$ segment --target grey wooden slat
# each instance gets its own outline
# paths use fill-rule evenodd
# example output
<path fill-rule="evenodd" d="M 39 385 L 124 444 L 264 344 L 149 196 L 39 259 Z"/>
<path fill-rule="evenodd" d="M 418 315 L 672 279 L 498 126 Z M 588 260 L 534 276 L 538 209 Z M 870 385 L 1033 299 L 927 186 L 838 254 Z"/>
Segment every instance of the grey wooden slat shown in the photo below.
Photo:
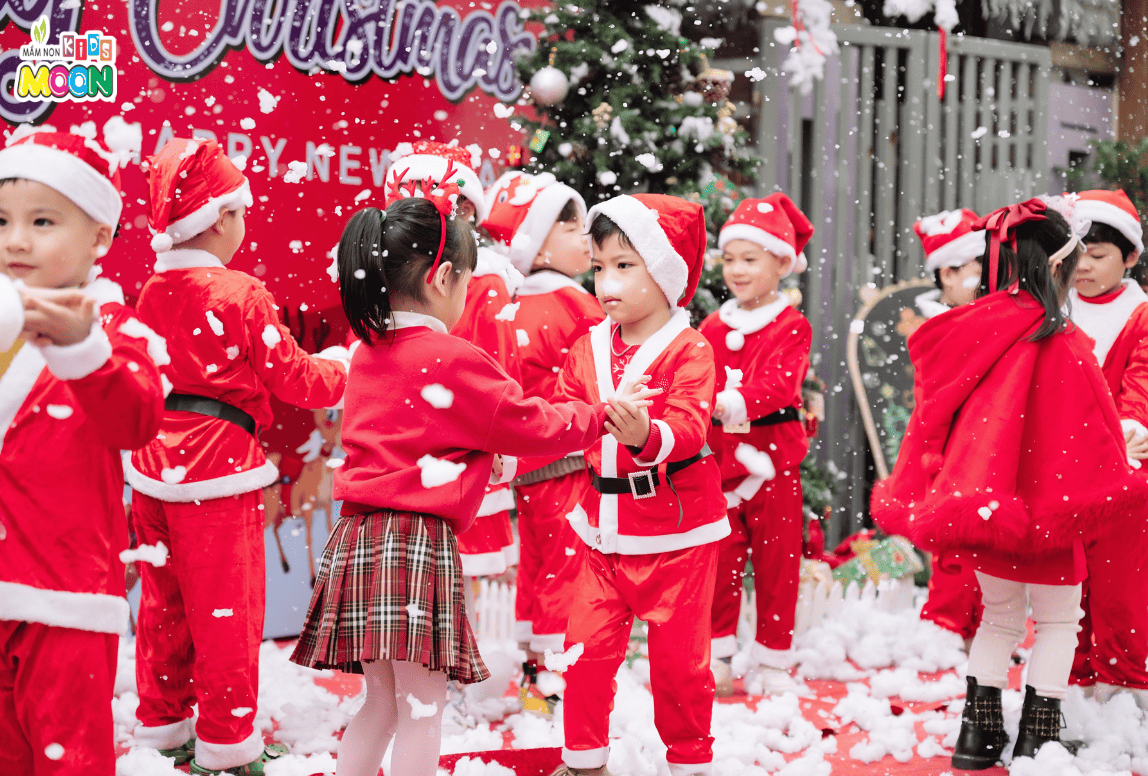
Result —
<path fill-rule="evenodd" d="M 1000 130 L 1006 132 L 1007 136 L 1002 138 L 998 132 L 995 138 L 998 150 L 998 165 L 1001 170 L 1010 171 L 1015 167 L 1014 154 L 1015 142 L 1012 135 L 1014 130 L 1012 93 L 1014 84 L 1014 63 L 1007 59 L 1000 59 L 998 63 L 997 94 L 997 121 Z M 1010 200 L 1018 195 L 1014 192 L 1009 192 Z"/>
<path fill-rule="evenodd" d="M 856 288 L 858 281 L 857 270 L 859 258 L 848 241 L 849 215 L 851 211 L 848 193 L 856 191 L 856 178 L 862 165 L 857 160 L 854 150 L 857 146 L 857 117 L 854 69 L 859 58 L 856 46 L 846 45 L 841 48 L 838 81 L 838 92 L 835 153 L 836 161 L 832 168 L 836 177 L 834 204 L 834 230 L 833 251 L 837 261 L 846 263 L 850 271 L 845 276 L 850 288 Z M 834 320 L 840 320 L 843 304 L 848 295 L 839 292 L 834 294 Z"/>
<path fill-rule="evenodd" d="M 825 243 L 824 234 L 821 228 L 825 222 L 825 211 L 822 184 L 823 179 L 822 170 L 827 166 L 824 158 L 826 138 L 825 123 L 826 90 L 824 80 L 818 79 L 813 83 L 812 104 L 816 106 L 810 141 L 812 151 L 810 168 L 807 173 L 811 207 L 807 212 L 815 231 L 804 251 L 809 265 L 806 279 L 809 301 L 805 308 L 814 332 L 814 348 L 819 338 L 823 343 L 827 338 L 833 322 L 824 314 L 823 301 L 825 293 L 825 283 L 832 275 L 829 261 L 822 249 Z"/>
<path fill-rule="evenodd" d="M 803 119 L 802 100 L 799 90 L 791 90 L 788 101 L 788 119 L 787 134 L 788 142 L 787 175 L 783 188 L 793 201 L 800 205 L 802 198 L 803 183 L 802 176 L 802 161 L 804 153 L 804 136 L 802 131 Z"/>
<path fill-rule="evenodd" d="M 960 146 L 959 127 L 959 112 L 958 97 L 960 93 L 960 83 L 957 78 L 946 84 L 943 112 L 944 120 L 944 167 L 945 173 L 942 188 L 943 193 L 941 210 L 952 210 L 957 208 L 957 199 L 960 180 L 958 158 Z M 949 72 L 956 75 L 960 72 L 961 59 L 953 52 L 949 57 L 948 64 Z"/>
<path fill-rule="evenodd" d="M 862 268 L 864 283 L 875 282 L 872 259 L 873 253 L 871 238 L 874 135 L 875 131 L 874 117 L 875 109 L 875 48 L 866 44 L 860 49 L 859 58 L 860 84 L 858 93 L 859 111 L 858 134 L 858 156 L 859 164 L 855 215 L 856 257 Z"/>
<path fill-rule="evenodd" d="M 897 107 L 897 64 L 896 49 L 886 47 L 881 77 L 883 86 L 882 98 L 878 106 L 878 122 L 875 140 L 877 161 L 876 184 L 874 192 L 876 217 L 874 226 L 876 248 L 875 255 L 876 266 L 880 268 L 879 285 L 886 285 L 893 281 L 894 259 L 894 205 L 896 196 L 895 181 L 895 155 L 893 145 L 893 136 L 896 131 Z"/>
<path fill-rule="evenodd" d="M 961 101 L 959 134 L 961 152 L 959 182 L 961 195 L 959 206 L 975 209 L 976 175 L 976 146 L 972 134 L 977 128 L 977 90 L 976 86 L 977 68 L 977 59 L 973 56 L 966 56 L 963 65 L 960 84 L 961 92 Z"/>
<path fill-rule="evenodd" d="M 943 149 L 942 134 L 942 104 L 937 95 L 937 84 L 939 72 L 939 35 L 931 32 L 925 40 L 925 71 L 923 75 L 924 137 L 924 192 L 919 214 L 933 213 L 943 209 L 942 200 Z"/>
<path fill-rule="evenodd" d="M 896 234 L 897 246 L 896 254 L 897 262 L 895 280 L 918 276 L 923 272 L 924 254 L 912 228 L 915 219 L 926 214 L 924 193 L 925 159 L 934 157 L 934 150 L 926 144 L 925 109 L 926 99 L 935 102 L 935 96 L 926 95 L 924 71 L 920 64 L 925 62 L 927 36 L 913 36 L 911 45 L 906 52 L 905 82 L 906 92 L 902 109 L 903 119 L 900 123 L 900 160 L 901 180 Z"/>
<path fill-rule="evenodd" d="M 1045 180 L 1048 167 L 1048 135 L 1042 128 L 1048 126 L 1050 81 L 1051 55 L 1044 49 L 1042 61 L 1038 61 L 1039 75 L 1036 79 L 1036 95 L 1034 113 L 1034 149 L 1032 165 L 1041 191 L 1049 191 L 1052 181 Z"/>

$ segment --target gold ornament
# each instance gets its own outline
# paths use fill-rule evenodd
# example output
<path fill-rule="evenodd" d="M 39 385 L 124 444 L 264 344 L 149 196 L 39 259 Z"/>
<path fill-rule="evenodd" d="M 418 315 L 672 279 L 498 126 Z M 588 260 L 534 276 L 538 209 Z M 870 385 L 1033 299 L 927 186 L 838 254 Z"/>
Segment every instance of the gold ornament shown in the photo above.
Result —
<path fill-rule="evenodd" d="M 601 130 L 605 129 L 611 122 L 612 108 L 607 102 L 603 101 L 599 106 L 592 110 L 592 115 L 593 119 L 598 129 Z"/>

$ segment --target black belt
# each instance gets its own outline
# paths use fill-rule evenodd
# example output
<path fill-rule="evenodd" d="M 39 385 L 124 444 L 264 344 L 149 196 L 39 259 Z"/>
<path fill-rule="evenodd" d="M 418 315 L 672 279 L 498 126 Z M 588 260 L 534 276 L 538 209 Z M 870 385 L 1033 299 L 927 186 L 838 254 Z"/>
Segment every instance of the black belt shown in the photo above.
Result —
<path fill-rule="evenodd" d="M 621 495 L 630 494 L 636 499 L 650 498 L 656 495 L 655 490 L 661 483 L 657 468 L 641 470 L 630 474 L 626 477 L 601 477 L 591 468 L 589 472 L 592 485 L 599 493 Z M 707 444 L 699 453 L 689 458 L 666 464 L 666 478 L 713 454 Z"/>
<path fill-rule="evenodd" d="M 250 434 L 255 435 L 256 431 L 256 423 L 253 417 L 237 407 L 212 398 L 194 395 L 171 393 L 165 399 L 165 410 L 189 412 L 220 419 L 231 423 L 241 428 Z"/>
<path fill-rule="evenodd" d="M 769 415 L 750 421 L 750 426 L 757 427 L 768 426 L 790 421 L 796 421 L 800 420 L 800 415 L 797 408 L 790 406 Z M 711 420 L 714 425 L 721 426 L 722 422 L 715 418 Z"/>

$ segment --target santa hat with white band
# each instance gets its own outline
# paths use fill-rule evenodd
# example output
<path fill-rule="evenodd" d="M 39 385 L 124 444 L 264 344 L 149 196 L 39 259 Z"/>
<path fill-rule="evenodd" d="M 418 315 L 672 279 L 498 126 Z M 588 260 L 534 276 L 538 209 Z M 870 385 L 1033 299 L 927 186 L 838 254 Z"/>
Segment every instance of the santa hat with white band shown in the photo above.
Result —
<path fill-rule="evenodd" d="M 586 216 L 587 231 L 599 215 L 606 216 L 618 226 L 642 258 L 648 271 L 665 295 L 671 306 L 687 307 L 696 291 L 703 267 L 707 238 L 702 205 L 673 196 L 654 194 L 619 195 L 594 206 Z"/>
<path fill-rule="evenodd" d="M 154 233 L 150 246 L 159 254 L 207 230 L 219 219 L 221 207 L 231 211 L 253 206 L 253 199 L 247 179 L 230 160 L 215 140 L 174 138 L 166 143 L 155 156 L 148 158 L 145 174 L 149 190 L 148 221 Z"/>
<path fill-rule="evenodd" d="M 1089 220 L 1093 223 L 1102 223 L 1117 230 L 1140 252 L 1144 252 L 1143 229 L 1136 207 L 1123 190 L 1110 191 L 1104 190 L 1090 190 L 1078 193 L 1075 205 L 1075 211 L 1078 217 Z"/>
<path fill-rule="evenodd" d="M 966 208 L 961 210 L 945 211 L 919 219 L 914 225 L 914 230 L 920 239 L 926 256 L 925 269 L 929 272 L 934 272 L 944 267 L 960 267 L 972 261 L 980 261 L 986 250 L 986 232 L 982 230 L 972 231 L 972 225 L 979 218 L 974 211 Z"/>
<path fill-rule="evenodd" d="M 0 179 L 18 178 L 39 182 L 59 192 L 68 198 L 98 223 L 117 226 L 122 210 L 120 190 L 119 159 L 97 141 L 76 133 L 57 132 L 53 127 L 27 128 L 23 125 L 13 133 L 0 153 Z"/>
<path fill-rule="evenodd" d="M 788 196 L 779 191 L 760 199 L 746 199 L 740 203 L 723 226 L 719 234 L 718 245 L 722 250 L 733 240 L 746 240 L 754 243 L 776 256 L 792 258 L 787 274 L 804 272 L 808 265 L 803 251 L 814 231 L 813 226 L 802 212 Z"/>
<path fill-rule="evenodd" d="M 579 214 L 586 212 L 584 200 L 574 189 L 557 181 L 552 173 L 533 175 L 516 171 L 504 174 L 486 193 L 486 200 L 489 205 L 489 216 L 482 224 L 494 240 L 508 248 L 510 262 L 520 273 L 529 274 L 533 263 L 562 210 L 572 199 L 577 205 Z"/>
<path fill-rule="evenodd" d="M 413 143 L 399 143 L 390 156 L 392 167 L 400 174 L 399 184 L 411 180 L 424 180 L 429 178 L 440 184 L 448 168 L 448 160 L 454 163 L 453 182 L 459 186 L 459 193 L 474 205 L 476 214 L 476 223 L 481 223 L 487 218 L 489 211 L 481 183 L 474 169 L 480 157 L 480 150 L 473 146 L 464 148 L 457 145 L 419 139 Z"/>

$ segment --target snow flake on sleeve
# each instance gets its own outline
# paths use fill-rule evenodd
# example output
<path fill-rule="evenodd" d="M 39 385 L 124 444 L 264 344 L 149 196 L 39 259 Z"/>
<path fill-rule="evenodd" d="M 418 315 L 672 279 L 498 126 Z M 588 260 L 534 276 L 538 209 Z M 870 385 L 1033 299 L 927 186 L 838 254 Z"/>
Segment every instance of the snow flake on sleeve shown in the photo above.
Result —
<path fill-rule="evenodd" d="M 276 326 L 272 324 L 267 324 L 264 329 L 261 336 L 264 343 L 268 348 L 275 348 L 282 340 L 281 334 Z"/>
<path fill-rule="evenodd" d="M 48 404 L 46 408 L 47 413 L 50 417 L 61 420 L 69 418 L 73 414 L 74 410 L 70 405 Z"/>
<path fill-rule="evenodd" d="M 545 650 L 544 661 L 545 666 L 548 670 L 560 673 L 565 671 L 576 662 L 580 658 L 584 651 L 584 643 L 577 643 L 564 652 L 559 654 L 555 654 L 550 650 Z"/>
<path fill-rule="evenodd" d="M 507 303 L 494 317 L 495 320 L 502 321 L 507 321 L 511 322 L 515 320 L 516 315 L 520 307 L 521 303 Z"/>
<path fill-rule="evenodd" d="M 528 333 L 522 329 L 516 329 L 517 344 L 521 347 L 527 347 L 530 343 L 530 339 Z"/>
<path fill-rule="evenodd" d="M 453 403 L 454 395 L 452 391 L 441 384 L 437 383 L 432 383 L 423 387 L 419 395 L 432 406 L 437 409 L 446 409 L 451 407 Z"/>
<path fill-rule="evenodd" d="M 431 488 L 441 486 L 457 480 L 466 467 L 466 463 L 457 463 L 446 460 L 438 459 L 426 453 L 416 462 L 421 470 L 421 483 L 424 488 Z"/>
<path fill-rule="evenodd" d="M 137 562 L 144 562 L 156 567 L 161 567 L 165 565 L 169 556 L 168 550 L 162 541 L 157 541 L 155 545 L 140 544 L 137 548 L 124 550 L 118 555 L 122 563 Z"/>
<path fill-rule="evenodd" d="M 216 336 L 222 336 L 224 331 L 223 324 L 211 310 L 206 311 L 206 319 L 211 329 Z"/>
<path fill-rule="evenodd" d="M 148 354 L 156 366 L 165 366 L 170 364 L 171 360 L 166 347 L 166 340 L 137 318 L 132 317 L 119 327 L 119 331 L 126 336 L 146 340 Z"/>

